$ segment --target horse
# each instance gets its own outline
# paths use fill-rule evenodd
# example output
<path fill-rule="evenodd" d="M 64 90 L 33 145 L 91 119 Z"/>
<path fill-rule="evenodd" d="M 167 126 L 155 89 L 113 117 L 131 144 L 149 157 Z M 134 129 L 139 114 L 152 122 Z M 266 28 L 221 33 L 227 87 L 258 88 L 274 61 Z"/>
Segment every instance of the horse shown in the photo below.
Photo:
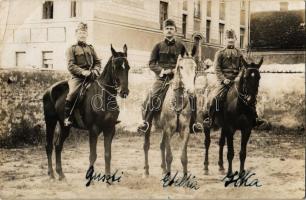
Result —
<path fill-rule="evenodd" d="M 223 104 L 223 108 L 220 112 L 216 112 L 214 119 L 212 119 L 212 126 L 209 127 L 204 125 L 205 140 L 204 143 L 205 149 L 204 170 L 205 174 L 208 174 L 208 168 L 209 162 L 208 155 L 210 143 L 210 129 L 217 129 L 221 128 L 221 136 L 219 142 L 219 159 L 218 163 L 219 167 L 219 171 L 224 172 L 223 159 L 223 148 L 225 144 L 225 140 L 227 141 L 228 153 L 227 151 L 228 167 L 227 176 L 232 175 L 232 161 L 234 157 L 234 152 L 233 139 L 234 135 L 237 130 L 241 130 L 240 168 L 240 173 L 244 171 L 246 156 L 247 144 L 255 121 L 254 110 L 252 107 L 256 102 L 256 98 L 258 93 L 259 83 L 261 77 L 259 70 L 263 62 L 263 57 L 258 64 L 253 62 L 249 64 L 242 57 L 241 59 L 243 66 L 240 70 L 238 75 L 231 86 L 227 94 Z M 204 118 L 208 116 L 208 111 L 203 115 L 207 115 Z"/>
<path fill-rule="evenodd" d="M 170 141 L 173 135 L 178 132 L 181 139 L 183 139 L 182 144 L 181 161 L 183 168 L 183 173 L 187 175 L 187 165 L 188 159 L 187 152 L 187 148 L 189 137 L 189 123 L 191 115 L 191 110 L 194 109 L 195 89 L 194 85 L 196 74 L 196 63 L 194 59 L 194 55 L 190 56 L 184 55 L 183 57 L 179 55 L 173 78 L 169 84 L 169 90 L 165 98 L 161 112 L 153 117 L 156 126 L 156 130 L 162 132 L 162 138 L 160 143 L 161 157 L 161 167 L 164 174 L 171 174 L 171 165 L 173 158 Z M 149 131 L 146 132 L 144 140 L 144 153 L 145 157 L 144 170 L 144 176 L 149 176 L 149 168 L 148 153 L 150 146 L 150 138 L 151 126 L 150 124 Z"/>
<path fill-rule="evenodd" d="M 89 131 L 89 144 L 90 148 L 89 165 L 89 169 L 93 169 L 93 167 L 97 157 L 96 149 L 97 145 L 97 138 L 102 131 L 104 135 L 105 167 L 105 174 L 110 176 L 111 148 L 112 140 L 115 133 L 115 125 L 116 125 L 119 113 L 119 108 L 117 104 L 116 98 L 118 90 L 120 89 L 119 93 L 120 97 L 125 98 L 129 95 L 128 82 L 128 73 L 130 68 L 127 58 L 127 47 L 125 44 L 122 52 L 116 52 L 111 44 L 111 50 L 112 54 L 102 72 L 95 80 L 91 82 L 83 96 L 82 100 L 79 101 L 77 110 L 82 113 L 83 127 L 80 123 L 80 121 L 74 120 L 71 127 L 87 130 Z M 48 174 L 52 180 L 55 178 L 52 165 L 52 159 L 54 131 L 58 122 L 60 126 L 60 132 L 55 142 L 56 164 L 56 171 L 59 176 L 59 181 L 65 178 L 62 168 L 61 159 L 61 154 L 65 140 L 69 135 L 70 127 L 64 126 L 64 109 L 65 99 L 68 92 L 68 84 L 66 80 L 56 83 L 46 90 L 43 96 L 43 106 L 46 128 L 46 151 L 48 162 Z M 73 116 L 76 118 L 76 109 Z"/>

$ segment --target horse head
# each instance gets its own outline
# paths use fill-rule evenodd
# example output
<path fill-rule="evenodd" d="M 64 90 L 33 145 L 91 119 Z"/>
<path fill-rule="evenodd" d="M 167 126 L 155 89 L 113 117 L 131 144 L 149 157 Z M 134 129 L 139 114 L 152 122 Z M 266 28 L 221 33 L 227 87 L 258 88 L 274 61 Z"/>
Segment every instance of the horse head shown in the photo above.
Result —
<path fill-rule="evenodd" d="M 242 63 L 244 67 L 242 68 L 240 82 L 239 86 L 241 93 L 245 96 L 246 96 L 247 103 L 251 104 L 255 102 L 258 93 L 259 83 L 261 76 L 259 70 L 263 62 L 263 58 L 260 59 L 259 63 L 253 63 L 255 62 L 247 63 L 242 57 Z"/>
<path fill-rule="evenodd" d="M 184 56 L 179 55 L 177 62 L 176 68 L 174 72 L 174 88 L 177 89 L 182 89 L 188 93 L 190 95 L 194 95 L 195 91 L 195 85 L 196 69 L 197 65 L 194 58 L 194 55 L 189 55 L 185 54 Z"/>
<path fill-rule="evenodd" d="M 116 51 L 111 44 L 112 60 L 112 65 L 111 63 L 112 71 L 112 78 L 116 84 L 117 85 L 115 86 L 120 88 L 120 92 L 119 93 L 120 97 L 125 98 L 127 97 L 129 93 L 128 84 L 128 74 L 130 67 L 127 58 L 127 47 L 126 43 L 123 47 L 123 52 L 116 52 Z"/>

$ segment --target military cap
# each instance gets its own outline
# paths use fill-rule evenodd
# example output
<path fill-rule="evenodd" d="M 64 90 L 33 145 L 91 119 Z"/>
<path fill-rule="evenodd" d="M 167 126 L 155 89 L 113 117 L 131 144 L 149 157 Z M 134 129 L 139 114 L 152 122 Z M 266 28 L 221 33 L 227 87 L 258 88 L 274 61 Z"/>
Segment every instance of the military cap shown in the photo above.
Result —
<path fill-rule="evenodd" d="M 170 19 L 166 19 L 163 23 L 164 27 L 169 26 L 174 26 L 176 29 L 176 25 L 174 21 L 175 20 Z"/>
<path fill-rule="evenodd" d="M 77 27 L 76 32 L 78 30 L 87 31 L 88 28 L 86 23 L 82 22 L 80 22 Z"/>
<path fill-rule="evenodd" d="M 230 29 L 226 31 L 226 38 L 231 39 L 237 39 L 236 36 L 235 31 L 232 29 Z"/>

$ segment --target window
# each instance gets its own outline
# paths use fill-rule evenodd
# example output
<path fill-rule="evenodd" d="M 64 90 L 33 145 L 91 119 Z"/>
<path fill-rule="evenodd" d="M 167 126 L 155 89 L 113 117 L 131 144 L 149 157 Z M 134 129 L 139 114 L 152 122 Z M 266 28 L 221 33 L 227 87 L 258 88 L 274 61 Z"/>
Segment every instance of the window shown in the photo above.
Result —
<path fill-rule="evenodd" d="M 246 4 L 245 0 L 244 0 L 241 2 L 240 17 L 240 23 L 241 25 L 245 25 L 246 21 Z"/>
<path fill-rule="evenodd" d="M 219 15 L 219 19 L 221 20 L 225 20 L 225 0 L 220 0 Z"/>
<path fill-rule="evenodd" d="M 182 31 L 184 38 L 186 38 L 187 32 L 187 15 L 185 14 L 183 14 L 182 19 Z"/>
<path fill-rule="evenodd" d="M 26 52 L 22 51 L 24 52 L 16 52 L 16 66 L 18 67 L 22 67 L 26 66 Z"/>
<path fill-rule="evenodd" d="M 42 67 L 45 68 L 52 69 L 53 67 L 53 51 L 43 51 L 42 54 Z"/>
<path fill-rule="evenodd" d="M 53 1 L 45 1 L 43 4 L 43 19 L 53 19 Z"/>
<path fill-rule="evenodd" d="M 211 10 L 212 2 L 213 1 L 209 0 L 207 2 L 207 17 L 211 17 Z"/>
<path fill-rule="evenodd" d="M 224 24 L 220 23 L 219 26 L 219 44 L 223 45 L 224 43 Z"/>
<path fill-rule="evenodd" d="M 183 0 L 183 10 L 186 11 L 188 10 L 188 1 L 187 0 Z"/>
<path fill-rule="evenodd" d="M 160 1 L 160 28 L 162 31 L 163 27 L 163 23 L 168 17 L 168 4 L 169 3 L 165 2 Z"/>
<path fill-rule="evenodd" d="M 71 12 L 69 13 L 71 13 L 70 17 L 72 18 L 77 16 L 77 1 L 71 1 Z"/>
<path fill-rule="evenodd" d="M 194 17 L 197 18 L 201 18 L 201 1 L 199 0 L 195 0 L 194 3 Z"/>
<path fill-rule="evenodd" d="M 208 20 L 206 22 L 206 42 L 209 43 L 210 41 L 210 36 L 211 22 L 212 21 Z"/>
<path fill-rule="evenodd" d="M 244 48 L 244 44 L 245 34 L 245 29 L 244 28 L 240 28 L 240 48 Z"/>

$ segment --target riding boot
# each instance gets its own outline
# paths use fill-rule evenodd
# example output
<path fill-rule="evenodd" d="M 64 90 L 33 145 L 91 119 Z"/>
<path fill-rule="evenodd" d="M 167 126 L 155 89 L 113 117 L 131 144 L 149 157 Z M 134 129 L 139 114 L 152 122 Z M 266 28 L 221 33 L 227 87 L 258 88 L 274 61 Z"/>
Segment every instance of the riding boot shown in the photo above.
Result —
<path fill-rule="evenodd" d="M 253 108 L 254 110 L 255 121 L 254 122 L 254 127 L 257 127 L 261 125 L 266 121 L 264 120 L 258 116 L 256 109 L 257 108 Z"/>
<path fill-rule="evenodd" d="M 140 133 L 147 133 L 147 132 L 149 128 L 152 123 L 153 119 L 154 111 L 147 109 L 144 115 L 144 119 L 142 124 L 137 128 L 137 132 Z"/>
<path fill-rule="evenodd" d="M 67 100 L 66 100 L 65 104 L 65 108 L 64 112 L 65 116 L 64 121 L 64 126 L 68 127 L 71 126 L 72 122 L 70 119 L 71 114 L 70 114 L 72 107 L 72 102 Z"/>
<path fill-rule="evenodd" d="M 194 133 L 198 133 L 202 131 L 202 129 L 198 122 L 196 121 L 197 119 L 197 97 L 195 96 L 193 96 L 189 98 L 191 107 L 191 116 L 189 126 L 189 133 L 193 134 Z"/>

